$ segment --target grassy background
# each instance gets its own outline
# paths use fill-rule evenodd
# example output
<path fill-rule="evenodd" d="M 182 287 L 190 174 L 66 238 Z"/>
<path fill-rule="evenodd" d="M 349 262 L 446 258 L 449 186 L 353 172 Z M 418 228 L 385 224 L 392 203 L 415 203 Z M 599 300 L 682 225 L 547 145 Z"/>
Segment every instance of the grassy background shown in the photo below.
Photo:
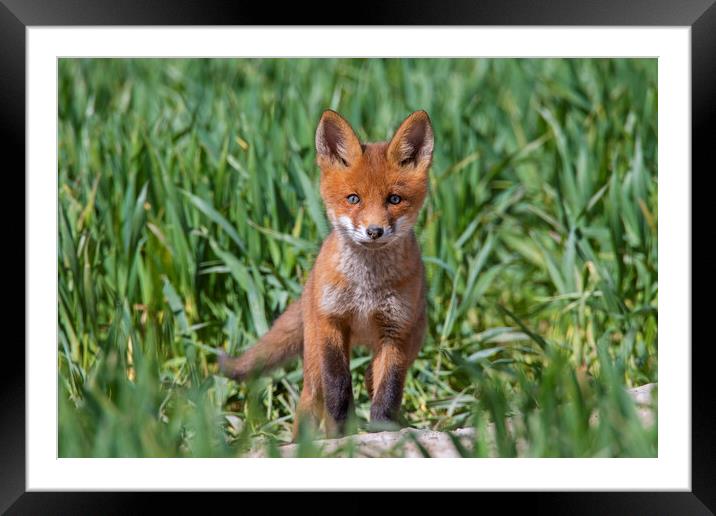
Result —
<path fill-rule="evenodd" d="M 427 269 L 429 288 L 429 330 L 423 351 L 409 373 L 402 410 L 407 423 L 418 428 L 448 429 L 494 423 L 498 455 L 513 456 L 520 441 L 529 456 L 656 456 L 656 429 L 643 430 L 622 388 L 657 381 L 657 60 L 489 60 L 485 59 L 395 60 L 62 60 L 59 65 L 59 443 L 61 456 L 238 456 L 263 442 L 271 447 L 288 439 L 302 376 L 299 363 L 245 386 L 216 375 L 216 348 L 236 353 L 251 345 L 299 292 L 328 228 L 318 191 L 313 145 L 315 126 L 323 108 L 341 111 L 366 141 L 387 139 L 410 111 L 423 108 L 430 113 L 437 137 L 430 192 L 417 229 Z M 357 414 L 364 421 L 370 412 L 363 376 L 368 356 L 359 350 L 352 361 Z M 473 454 L 486 455 L 490 443 L 480 431 Z M 600 415 L 598 424 L 587 423 L 594 411 Z"/>

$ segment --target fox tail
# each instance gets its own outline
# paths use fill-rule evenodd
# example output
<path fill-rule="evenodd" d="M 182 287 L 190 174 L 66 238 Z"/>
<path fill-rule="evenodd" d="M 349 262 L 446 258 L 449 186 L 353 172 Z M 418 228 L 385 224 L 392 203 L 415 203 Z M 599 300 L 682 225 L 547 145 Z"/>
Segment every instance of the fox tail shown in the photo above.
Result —
<path fill-rule="evenodd" d="M 270 330 L 252 347 L 240 356 L 235 358 L 230 357 L 223 352 L 219 353 L 219 367 L 222 374 L 237 380 L 242 380 L 255 374 L 260 374 L 276 367 L 290 359 L 301 354 L 303 350 L 303 323 L 300 299 L 290 304 L 280 317 L 276 320 Z"/>

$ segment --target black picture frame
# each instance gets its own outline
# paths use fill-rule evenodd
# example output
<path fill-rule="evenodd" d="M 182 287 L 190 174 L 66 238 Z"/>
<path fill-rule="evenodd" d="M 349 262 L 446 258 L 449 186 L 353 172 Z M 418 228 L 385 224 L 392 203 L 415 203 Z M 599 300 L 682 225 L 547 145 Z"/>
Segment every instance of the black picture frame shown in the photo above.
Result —
<path fill-rule="evenodd" d="M 15 179 L 20 184 L 12 190 L 24 209 L 25 189 L 24 174 L 8 173 L 12 170 L 25 170 L 26 28 L 33 26 L 130 25 L 293 25 L 299 22 L 309 25 L 424 25 L 687 26 L 691 27 L 692 132 L 692 171 L 712 172 L 713 165 L 707 161 L 716 138 L 714 127 L 716 107 L 716 0 L 693 0 L 673 2 L 666 0 L 571 0 L 540 1 L 520 0 L 460 0 L 449 4 L 419 0 L 392 3 L 364 2 L 354 12 L 306 6 L 302 2 L 278 6 L 267 3 L 226 2 L 219 0 L 176 0 L 169 2 L 155 0 L 0 0 L 0 146 L 5 166 L 13 156 L 16 167 L 7 167 L 4 181 Z M 593 492 L 508 494 L 512 498 L 556 514 L 712 514 L 716 509 L 716 436 L 714 430 L 714 402 L 708 387 L 708 351 L 712 340 L 692 340 L 692 492 Z M 36 513 L 126 513 L 130 508 L 149 507 L 148 493 L 53 493 L 25 492 L 25 352 L 19 341 L 6 340 L 3 358 L 13 366 L 2 368 L 0 396 L 0 510 L 13 514 Z M 164 493 L 160 504 L 164 510 L 188 509 L 184 494 Z M 17 222 L 18 207 L 7 234 L 14 242 L 25 241 L 25 226 Z M 692 320 L 704 320 L 708 304 L 692 304 Z M 363 512 L 371 510 L 371 502 L 346 503 L 346 497 L 341 505 Z M 402 510 L 409 510 L 408 505 L 425 508 L 425 494 L 414 495 Z M 242 494 L 242 505 L 262 500 Z M 222 495 L 217 498 L 232 503 L 238 495 Z M 271 497 L 272 511 L 280 511 L 276 497 Z M 25 275 L 25 248 L 23 244 L 23 288 Z M 356 493 L 349 498 L 365 500 Z M 11 264 L 19 263 L 15 252 Z M 33 310 L 23 302 L 23 310 Z M 291 506 L 300 504 L 294 497 Z M 20 332 L 25 342 L 24 326 Z M 692 216 L 693 225 L 700 220 Z"/>

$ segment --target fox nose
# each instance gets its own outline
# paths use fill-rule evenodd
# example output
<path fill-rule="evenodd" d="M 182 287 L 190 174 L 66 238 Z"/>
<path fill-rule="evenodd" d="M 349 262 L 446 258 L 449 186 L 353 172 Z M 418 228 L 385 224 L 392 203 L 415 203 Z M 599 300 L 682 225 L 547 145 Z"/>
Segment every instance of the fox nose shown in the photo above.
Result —
<path fill-rule="evenodd" d="M 369 237 L 373 240 L 375 240 L 379 238 L 383 235 L 384 231 L 382 227 L 375 225 L 371 225 L 367 227 L 366 232 Z"/>

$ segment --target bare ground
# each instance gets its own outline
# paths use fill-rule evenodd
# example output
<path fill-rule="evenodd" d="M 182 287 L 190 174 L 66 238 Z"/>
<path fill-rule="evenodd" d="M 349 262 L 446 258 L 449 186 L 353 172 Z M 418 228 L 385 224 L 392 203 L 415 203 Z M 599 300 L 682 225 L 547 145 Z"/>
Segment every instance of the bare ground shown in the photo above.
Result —
<path fill-rule="evenodd" d="M 476 428 L 461 428 L 450 432 L 405 428 L 398 431 L 388 431 L 358 434 L 338 439 L 327 439 L 315 441 L 315 446 L 325 454 L 331 455 L 350 446 L 354 457 L 423 457 L 427 455 L 437 458 L 461 457 L 456 444 L 450 434 L 463 446 L 467 449 L 471 447 L 476 432 Z M 646 427 L 654 424 L 656 411 L 655 394 L 656 384 L 649 384 L 628 390 L 635 403 L 640 419 Z M 489 444 L 488 455 L 495 456 L 497 451 L 494 442 L 495 426 L 491 423 L 486 426 Z M 289 444 L 278 447 L 282 457 L 295 457 L 298 449 L 296 444 Z M 248 455 L 252 457 L 265 457 L 265 450 L 255 450 Z M 523 455 L 524 444 L 517 443 L 517 455 Z M 598 414 L 594 414 L 590 420 L 594 425 L 598 420 Z M 510 430 L 513 424 L 509 419 L 506 424 Z M 345 456 L 345 452 L 341 452 L 335 456 Z"/>

